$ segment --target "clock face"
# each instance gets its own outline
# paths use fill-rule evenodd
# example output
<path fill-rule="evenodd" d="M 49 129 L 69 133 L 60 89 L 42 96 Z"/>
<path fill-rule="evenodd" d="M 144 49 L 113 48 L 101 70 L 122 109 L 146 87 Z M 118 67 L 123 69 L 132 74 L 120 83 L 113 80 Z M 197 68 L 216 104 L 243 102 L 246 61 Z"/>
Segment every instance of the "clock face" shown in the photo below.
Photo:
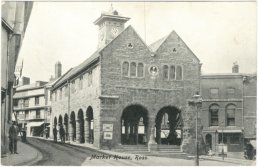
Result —
<path fill-rule="evenodd" d="M 119 28 L 116 27 L 112 28 L 111 32 L 113 36 L 114 37 L 118 35 L 118 29 Z"/>

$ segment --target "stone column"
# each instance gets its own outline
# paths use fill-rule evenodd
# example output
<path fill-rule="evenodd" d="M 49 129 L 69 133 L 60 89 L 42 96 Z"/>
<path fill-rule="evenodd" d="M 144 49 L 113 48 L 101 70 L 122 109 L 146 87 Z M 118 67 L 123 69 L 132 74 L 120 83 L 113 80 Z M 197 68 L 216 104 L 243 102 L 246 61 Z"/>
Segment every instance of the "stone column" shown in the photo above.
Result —
<path fill-rule="evenodd" d="M 128 126 L 128 121 L 126 121 L 124 122 L 125 126 L 125 141 L 124 141 L 127 145 L 127 143 L 129 139 Z"/>
<path fill-rule="evenodd" d="M 133 144 L 134 137 L 134 133 L 133 128 L 134 130 L 133 126 L 134 128 L 133 122 L 130 122 L 130 128 L 129 141 L 130 144 Z"/>
<path fill-rule="evenodd" d="M 70 121 L 68 125 L 68 133 L 70 142 L 74 141 L 73 140 L 73 132 L 72 121 Z"/>
<path fill-rule="evenodd" d="M 80 120 L 76 120 L 76 142 L 79 143 L 80 143 L 80 137 L 81 139 L 80 134 Z"/>
<path fill-rule="evenodd" d="M 88 118 L 86 116 L 84 126 L 85 139 L 85 142 L 88 143 L 90 142 L 89 138 L 90 134 L 89 135 L 90 131 L 90 124 L 89 126 L 90 123 Z"/>
<path fill-rule="evenodd" d="M 161 144 L 161 123 L 159 120 L 156 125 L 156 134 L 157 144 Z"/>
<path fill-rule="evenodd" d="M 135 133 L 134 131 L 135 137 L 135 144 L 138 145 L 138 124 L 135 124 L 135 129 L 134 127 Z"/>

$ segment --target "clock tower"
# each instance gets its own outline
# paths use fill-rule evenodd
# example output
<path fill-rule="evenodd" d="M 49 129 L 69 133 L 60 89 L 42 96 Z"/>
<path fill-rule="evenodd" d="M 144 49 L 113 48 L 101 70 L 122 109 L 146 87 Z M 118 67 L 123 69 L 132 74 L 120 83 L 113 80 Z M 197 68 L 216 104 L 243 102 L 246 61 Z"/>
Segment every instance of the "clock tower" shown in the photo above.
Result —
<path fill-rule="evenodd" d="M 131 18 L 120 16 L 119 13 L 115 10 L 113 10 L 112 4 L 111 7 L 109 11 L 107 12 L 102 12 L 100 17 L 94 22 L 94 24 L 99 26 L 98 44 L 98 48 L 102 48 L 103 47 L 111 41 L 119 34 L 124 30 L 124 24 Z"/>

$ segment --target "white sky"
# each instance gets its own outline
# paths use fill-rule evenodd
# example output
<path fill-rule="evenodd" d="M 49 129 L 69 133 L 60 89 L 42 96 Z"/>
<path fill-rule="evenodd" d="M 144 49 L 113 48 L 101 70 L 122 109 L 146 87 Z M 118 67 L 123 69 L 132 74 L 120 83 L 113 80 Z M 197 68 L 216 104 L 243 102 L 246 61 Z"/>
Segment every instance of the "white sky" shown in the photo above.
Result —
<path fill-rule="evenodd" d="M 203 73 L 230 73 L 233 62 L 237 61 L 240 67 L 240 72 L 247 73 L 252 73 L 256 71 L 256 19 L 256 2 L 145 2 L 146 42 L 148 45 L 175 30 L 178 34 L 201 61 Z M 48 81 L 51 75 L 54 75 L 54 65 L 57 61 L 61 61 L 63 67 L 62 73 L 79 64 L 91 55 L 97 49 L 98 31 L 98 27 L 92 23 L 100 16 L 101 11 L 107 11 L 111 4 L 107 2 L 34 2 L 34 6 L 19 57 L 18 64 L 24 59 L 23 75 L 31 78 L 31 82 L 38 80 L 43 80 Z M 113 7 L 124 16 L 132 18 L 125 25 L 132 25 L 139 35 L 144 39 L 144 2 L 114 2 Z"/>

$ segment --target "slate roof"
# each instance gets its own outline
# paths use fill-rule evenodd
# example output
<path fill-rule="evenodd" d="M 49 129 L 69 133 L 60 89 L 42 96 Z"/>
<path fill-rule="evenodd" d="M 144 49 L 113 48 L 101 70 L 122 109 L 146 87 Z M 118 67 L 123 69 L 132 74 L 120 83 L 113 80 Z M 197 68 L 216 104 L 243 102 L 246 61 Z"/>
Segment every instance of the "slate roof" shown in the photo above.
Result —
<path fill-rule="evenodd" d="M 46 83 L 40 86 L 36 86 L 36 83 L 32 83 L 34 84 L 24 85 L 20 86 L 16 88 L 16 91 L 19 91 L 32 89 L 36 89 L 44 87 L 44 85 L 48 84 Z"/>
<path fill-rule="evenodd" d="M 153 52 L 156 52 L 158 49 L 164 42 L 170 34 L 164 37 L 149 45 L 149 49 Z"/>
<path fill-rule="evenodd" d="M 74 76 L 79 72 L 88 67 L 90 64 L 98 59 L 100 55 L 99 52 L 99 50 L 96 51 L 88 58 L 83 62 L 77 66 L 73 68 L 72 68 L 65 74 L 64 75 L 61 79 L 54 84 L 54 87 L 58 86 L 65 82 L 69 79 Z"/>

